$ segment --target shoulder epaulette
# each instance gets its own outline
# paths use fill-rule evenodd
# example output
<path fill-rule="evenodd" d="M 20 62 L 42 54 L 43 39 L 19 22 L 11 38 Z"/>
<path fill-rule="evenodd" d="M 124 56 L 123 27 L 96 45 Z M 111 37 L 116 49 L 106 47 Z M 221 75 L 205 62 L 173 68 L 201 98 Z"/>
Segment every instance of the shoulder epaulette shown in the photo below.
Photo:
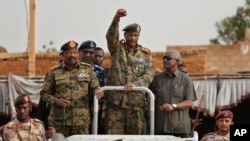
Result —
<path fill-rule="evenodd" d="M 83 65 L 91 67 L 91 65 L 87 63 L 84 62 L 80 62 L 81 65 Z"/>
<path fill-rule="evenodd" d="M 14 123 L 15 122 L 11 121 L 6 125 L 6 128 L 11 129 L 14 127 Z"/>
<path fill-rule="evenodd" d="M 141 47 L 141 50 L 146 53 L 149 54 L 151 53 L 150 49 L 143 47 Z"/>
<path fill-rule="evenodd" d="M 34 123 L 32 124 L 36 125 L 35 121 L 36 122 L 39 123 L 43 125 L 43 122 L 41 120 L 34 118 L 33 121 Z"/>
<path fill-rule="evenodd" d="M 36 118 L 32 119 L 36 122 L 43 123 L 42 121 Z"/>

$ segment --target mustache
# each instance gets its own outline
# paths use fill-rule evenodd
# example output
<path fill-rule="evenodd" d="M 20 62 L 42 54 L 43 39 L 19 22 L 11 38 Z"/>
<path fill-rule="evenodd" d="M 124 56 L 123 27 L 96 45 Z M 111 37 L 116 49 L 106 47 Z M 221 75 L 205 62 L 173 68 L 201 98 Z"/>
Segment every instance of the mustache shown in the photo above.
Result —
<path fill-rule="evenodd" d="M 71 56 L 73 57 L 68 57 L 67 60 L 76 59 L 78 58 Z"/>

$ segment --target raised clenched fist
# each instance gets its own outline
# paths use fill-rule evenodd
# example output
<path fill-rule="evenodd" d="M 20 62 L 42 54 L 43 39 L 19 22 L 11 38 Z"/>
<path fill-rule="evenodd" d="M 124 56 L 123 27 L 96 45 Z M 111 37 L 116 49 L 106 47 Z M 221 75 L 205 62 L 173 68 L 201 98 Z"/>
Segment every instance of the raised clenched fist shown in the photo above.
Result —
<path fill-rule="evenodd" d="M 126 16 L 127 14 L 126 10 L 121 8 L 122 9 L 118 9 L 116 13 L 115 18 L 118 18 Z"/>

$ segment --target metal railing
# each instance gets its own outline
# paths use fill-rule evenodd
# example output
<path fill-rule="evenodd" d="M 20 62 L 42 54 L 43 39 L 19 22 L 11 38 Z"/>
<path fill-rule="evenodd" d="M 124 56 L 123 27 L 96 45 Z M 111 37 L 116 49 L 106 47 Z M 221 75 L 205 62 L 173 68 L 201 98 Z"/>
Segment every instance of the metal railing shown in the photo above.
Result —
<path fill-rule="evenodd" d="M 150 135 L 153 135 L 154 133 L 154 111 L 155 109 L 154 98 L 155 100 L 154 95 L 151 91 L 151 90 L 146 87 L 134 87 L 132 90 L 142 90 L 148 93 L 150 97 L 150 108 L 149 106 L 150 114 Z M 94 98 L 94 111 L 93 120 L 92 133 L 95 135 L 97 135 L 98 121 L 98 100 L 95 95 Z M 125 86 L 105 86 L 100 88 L 102 91 L 113 90 L 118 90 L 131 91 L 129 90 L 125 90 L 124 87 Z"/>

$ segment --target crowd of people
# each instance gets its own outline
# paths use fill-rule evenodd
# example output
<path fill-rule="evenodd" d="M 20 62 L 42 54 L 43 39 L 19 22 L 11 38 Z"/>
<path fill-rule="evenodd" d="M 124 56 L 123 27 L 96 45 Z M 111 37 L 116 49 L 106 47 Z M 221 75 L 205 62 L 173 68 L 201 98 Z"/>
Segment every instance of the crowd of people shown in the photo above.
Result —
<path fill-rule="evenodd" d="M 22 140 L 26 141 L 31 140 L 46 140 L 52 137 L 55 133 L 60 133 L 67 137 L 78 134 L 91 134 L 93 111 L 93 99 L 95 95 L 99 101 L 98 134 L 132 134 L 141 135 L 147 133 L 147 124 L 149 119 L 145 109 L 148 102 L 148 98 L 145 92 L 133 90 L 134 87 L 139 86 L 147 87 L 155 94 L 155 128 L 155 135 L 171 135 L 185 138 L 190 136 L 192 123 L 189 114 L 189 109 L 197 98 L 191 78 L 187 75 L 187 71 L 182 61 L 180 53 L 175 50 L 170 50 L 166 51 L 162 60 L 165 71 L 155 75 L 155 69 L 152 55 L 149 49 L 138 44 L 141 30 L 140 25 L 136 23 L 130 24 L 123 29 L 125 38 L 121 40 L 119 35 L 119 25 L 121 18 L 127 16 L 126 9 L 118 9 L 109 27 L 106 35 L 107 45 L 110 55 L 111 67 L 107 68 L 102 67 L 102 63 L 104 58 L 104 52 L 102 48 L 97 46 L 95 42 L 91 40 L 87 40 L 78 45 L 77 41 L 71 40 L 61 46 L 61 51 L 59 55 L 59 65 L 55 66 L 46 74 L 41 92 L 40 93 L 41 97 L 38 107 L 38 119 L 33 119 L 29 115 L 32 109 L 30 98 L 28 94 L 21 94 L 15 99 L 16 117 L 4 126 L 3 133 L 3 139 L 7 141 Z M 219 130 L 214 133 L 203 136 L 202 141 L 209 141 L 215 138 L 228 140 L 229 129 L 229 125 L 233 123 L 233 113 L 228 110 L 219 113 L 215 118 Z M 99 88 L 104 86 L 124 86 L 124 91 L 112 90 L 105 92 Z M 194 121 L 194 125 L 200 122 Z"/>

